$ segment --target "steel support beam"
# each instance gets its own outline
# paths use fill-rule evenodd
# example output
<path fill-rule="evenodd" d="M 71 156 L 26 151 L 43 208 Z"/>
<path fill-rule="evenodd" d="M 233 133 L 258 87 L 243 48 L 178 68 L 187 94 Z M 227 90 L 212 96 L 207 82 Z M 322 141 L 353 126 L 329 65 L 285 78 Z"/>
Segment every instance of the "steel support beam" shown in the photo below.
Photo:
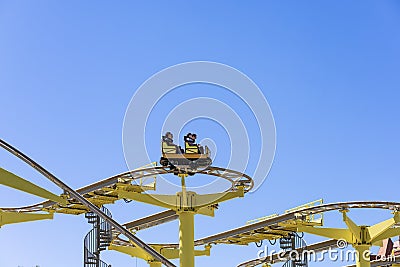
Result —
<path fill-rule="evenodd" d="M 113 219 L 104 213 L 97 207 L 59 179 L 40 165 L 20 151 L 4 141 L 5 140 L 0 139 L 0 146 L 28 164 L 39 172 L 52 182 L 65 191 L 70 194 L 70 196 L 74 198 L 80 202 L 84 205 L 91 211 L 97 215 L 102 218 L 122 234 L 126 236 L 129 240 L 137 246 L 141 248 L 153 257 L 159 261 L 163 264 L 168 267 L 174 267 L 176 266 L 152 248 L 137 237 L 124 227 L 118 223 Z"/>
<path fill-rule="evenodd" d="M 185 211 L 179 213 L 179 249 L 180 267 L 194 267 L 195 262 L 194 241 L 194 212 Z"/>
<path fill-rule="evenodd" d="M 8 171 L 2 168 L 0 168 L 0 184 L 25 192 L 31 194 L 47 199 L 49 199 L 63 204 L 67 204 L 67 200 L 44 189 Z"/>
<path fill-rule="evenodd" d="M 0 210 L 0 227 L 4 225 L 9 224 L 27 222 L 39 220 L 49 219 L 53 219 L 53 213 L 42 213 L 44 214 L 36 213 L 29 213 L 9 212 L 5 212 Z"/>

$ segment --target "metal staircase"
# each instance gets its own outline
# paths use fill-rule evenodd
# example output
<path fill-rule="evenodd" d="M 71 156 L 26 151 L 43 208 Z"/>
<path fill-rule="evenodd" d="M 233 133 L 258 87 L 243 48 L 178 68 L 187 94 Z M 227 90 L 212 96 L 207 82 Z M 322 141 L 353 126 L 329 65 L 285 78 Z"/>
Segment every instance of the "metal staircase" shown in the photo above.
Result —
<path fill-rule="evenodd" d="M 286 237 L 282 237 L 284 238 L 279 239 L 280 243 L 280 248 L 285 251 L 289 253 L 289 260 L 284 263 L 283 267 L 308 267 L 308 262 L 307 255 L 304 255 L 303 252 L 306 248 L 306 243 L 302 237 L 301 237 L 296 233 L 291 233 Z M 290 253 L 292 251 L 296 251 L 296 253 Z"/>
<path fill-rule="evenodd" d="M 84 241 L 84 267 L 112 267 L 100 259 L 100 252 L 106 249 L 110 244 L 112 240 L 112 236 L 111 225 L 100 217 L 90 211 L 84 215 L 88 219 L 88 223 L 93 224 L 93 229 L 85 236 Z M 104 213 L 111 217 L 111 212 L 103 206 L 101 208 Z"/>

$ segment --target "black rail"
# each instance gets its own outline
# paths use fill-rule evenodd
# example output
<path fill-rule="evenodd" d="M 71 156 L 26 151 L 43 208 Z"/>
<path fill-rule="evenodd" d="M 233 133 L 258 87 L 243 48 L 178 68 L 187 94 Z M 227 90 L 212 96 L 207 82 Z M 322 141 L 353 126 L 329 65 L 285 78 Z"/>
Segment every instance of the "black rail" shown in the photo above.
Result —
<path fill-rule="evenodd" d="M 145 251 L 155 259 L 160 262 L 164 265 L 168 267 L 177 267 L 166 258 L 157 252 L 155 250 L 140 239 L 132 234 L 131 232 L 114 220 L 101 211 L 101 210 L 70 187 L 29 157 L 17 149 L 6 142 L 0 138 L 0 146 L 2 147 L 29 165 L 36 170 L 71 196 L 77 200 L 85 206 L 92 212 L 100 217 L 105 221 L 106 221 L 118 231 L 124 235 L 130 240 L 137 246 L 141 248 Z"/>

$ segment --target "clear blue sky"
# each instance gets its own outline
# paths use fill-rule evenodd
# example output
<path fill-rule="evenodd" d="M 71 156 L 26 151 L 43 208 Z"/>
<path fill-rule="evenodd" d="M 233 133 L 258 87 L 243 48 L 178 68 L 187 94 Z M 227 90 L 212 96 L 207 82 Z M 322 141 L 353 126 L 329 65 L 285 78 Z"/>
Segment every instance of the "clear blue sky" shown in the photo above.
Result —
<path fill-rule="evenodd" d="M 274 213 L 320 198 L 328 202 L 352 200 L 398 200 L 400 142 L 399 109 L 400 85 L 400 3 L 396 1 L 269 1 L 254 3 L 242 3 L 205 1 L 194 3 L 155 1 L 146 3 L 93 1 L 0 1 L 0 135 L 42 164 L 71 186 L 77 188 L 126 170 L 121 143 L 122 126 L 125 110 L 134 92 L 148 77 L 166 67 L 179 63 L 196 60 L 216 61 L 230 65 L 245 73 L 259 85 L 272 108 L 277 128 L 277 148 L 275 162 L 267 179 L 256 193 L 221 205 L 214 218 L 196 216 L 196 238 L 243 225 L 247 220 Z M 83 217 L 56 215 L 55 220 L 5 226 L 0 229 L 0 267 L 34 266 L 49 267 L 82 266 L 82 238 L 90 228 Z M 255 257 L 258 249 L 253 245 L 241 247 L 219 245 L 213 248 L 211 257 L 196 258 L 197 266 L 231 266 Z M 159 209 L 132 202 L 109 206 L 115 217 L 121 223 L 155 212 Z M 30 169 L 0 150 L 1 166 L 57 192 L 55 188 Z M 179 236 L 175 222 L 139 233 L 139 237 L 148 242 L 175 242 Z M 0 187 L 0 207 L 35 203 L 39 199 L 2 187 Z M 390 212 L 350 212 L 356 221 L 363 224 L 375 223 L 390 216 Z M 136 260 L 114 252 L 104 252 L 104 259 L 116 267 L 136 266 Z M 326 215 L 327 225 L 342 226 L 339 213 Z M 319 239 L 308 235 L 306 240 L 310 243 Z M 340 266 L 345 264 L 327 263 L 323 266 Z M 146 266 L 140 259 L 137 266 Z"/>

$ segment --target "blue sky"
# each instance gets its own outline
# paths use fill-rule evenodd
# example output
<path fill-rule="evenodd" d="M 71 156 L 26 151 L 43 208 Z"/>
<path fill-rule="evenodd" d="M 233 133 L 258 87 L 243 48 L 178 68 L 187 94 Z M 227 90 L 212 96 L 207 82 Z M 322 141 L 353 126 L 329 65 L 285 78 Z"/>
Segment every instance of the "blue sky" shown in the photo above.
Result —
<path fill-rule="evenodd" d="M 1 102 L 0 109 L 1 137 L 31 156 L 71 186 L 76 188 L 127 170 L 122 149 L 122 125 L 125 111 L 134 92 L 147 78 L 166 67 L 187 61 L 204 60 L 227 64 L 245 73 L 260 87 L 269 103 L 275 118 L 277 133 L 277 147 L 275 161 L 270 173 L 260 189 L 244 198 L 223 203 L 214 218 L 197 216 L 195 237 L 201 237 L 242 225 L 248 220 L 274 213 L 320 198 L 328 202 L 355 200 L 398 200 L 399 151 L 400 43 L 400 5 L 398 1 L 269 1 L 253 3 L 214 2 L 210 1 L 193 3 L 155 1 L 143 3 L 124 1 L 113 3 L 102 1 L 0 1 L 0 78 Z M 39 266 L 82 266 L 82 238 L 90 228 L 83 217 L 57 215 L 54 220 L 5 226 L 0 229 L 1 250 L 0 267 Z M 211 257 L 197 258 L 197 266 L 231 266 L 256 256 L 256 246 L 238 247 L 220 245 L 213 248 Z M 122 223 L 160 210 L 134 202 L 129 204 L 121 203 L 109 207 L 118 221 Z M 0 151 L 1 166 L 57 192 L 56 188 L 4 151 Z M 179 236 L 175 222 L 137 234 L 147 242 L 175 242 Z M 0 207 L 35 203 L 39 199 L 2 187 Z M 371 224 L 390 217 L 390 212 L 352 211 L 349 215 L 361 224 Z M 104 252 L 104 259 L 116 267 L 136 264 L 135 259 L 113 252 Z M 339 213 L 326 215 L 327 225 L 342 226 Z M 310 243 L 320 239 L 306 235 L 306 240 Z M 326 262 L 326 266 L 340 266 L 345 264 Z M 137 266 L 147 266 L 139 259 Z"/>

